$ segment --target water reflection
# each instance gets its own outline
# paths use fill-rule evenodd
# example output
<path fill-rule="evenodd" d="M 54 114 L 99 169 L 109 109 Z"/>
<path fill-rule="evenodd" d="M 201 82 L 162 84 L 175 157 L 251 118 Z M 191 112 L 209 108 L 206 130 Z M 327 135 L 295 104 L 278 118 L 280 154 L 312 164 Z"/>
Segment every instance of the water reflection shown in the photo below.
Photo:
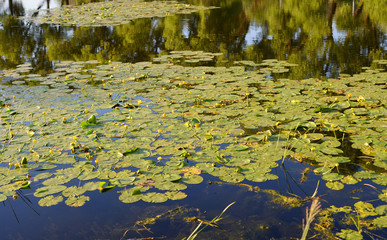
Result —
<path fill-rule="evenodd" d="M 115 61 L 132 62 L 149 60 L 161 53 L 174 50 L 201 50 L 209 52 L 222 52 L 225 56 L 216 64 L 223 65 L 225 60 L 231 61 L 245 59 L 259 62 L 267 58 L 287 59 L 291 62 L 301 64 L 292 74 L 292 78 L 335 76 L 340 72 L 353 74 L 360 71 L 361 67 L 371 65 L 373 59 L 385 58 L 387 35 L 384 8 L 370 8 L 370 1 L 359 1 L 319 0 L 312 3 L 306 0 L 299 1 L 289 0 L 272 1 L 268 0 L 251 0 L 247 1 L 233 0 L 221 1 L 217 0 L 209 1 L 190 0 L 190 3 L 200 5 L 215 5 L 222 8 L 189 15 L 178 15 L 164 18 L 142 19 L 135 20 L 127 24 L 115 27 L 65 27 L 49 25 L 38 26 L 17 18 L 26 14 L 26 10 L 57 7 L 63 4 L 80 4 L 94 1 L 43 0 L 32 6 L 28 1 L 3 1 L 1 9 L 0 50 L 1 55 L 0 68 L 12 68 L 24 62 L 31 62 L 37 72 L 45 72 L 51 69 L 55 60 L 85 60 L 96 59 L 102 62 L 110 60 Z M 376 1 L 379 5 L 383 6 L 383 1 Z"/>

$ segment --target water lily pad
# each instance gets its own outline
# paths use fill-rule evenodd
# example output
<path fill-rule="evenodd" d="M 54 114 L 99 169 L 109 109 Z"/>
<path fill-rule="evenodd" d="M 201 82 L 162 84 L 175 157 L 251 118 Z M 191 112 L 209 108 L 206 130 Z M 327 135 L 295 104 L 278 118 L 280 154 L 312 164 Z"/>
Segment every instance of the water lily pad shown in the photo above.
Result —
<path fill-rule="evenodd" d="M 82 187 L 72 186 L 70 187 L 69 187 L 62 192 L 62 195 L 66 197 L 74 196 L 78 196 L 82 194 L 86 191 L 86 188 Z"/>
<path fill-rule="evenodd" d="M 198 184 L 202 182 L 203 181 L 203 177 L 198 175 L 184 175 L 182 179 L 183 182 L 189 184 Z"/>
<path fill-rule="evenodd" d="M 30 20 L 39 23 L 50 23 L 66 25 L 93 26 L 119 25 L 130 20 L 140 18 L 163 17 L 176 13 L 179 14 L 186 14 L 203 9 L 208 9 L 211 7 L 201 7 L 173 1 L 161 2 L 155 1 L 149 2 L 145 2 L 138 0 L 131 0 L 129 4 L 125 1 L 95 2 L 79 5 L 81 6 L 66 6 L 48 11 L 42 9 L 37 18 L 25 16 Z"/>
<path fill-rule="evenodd" d="M 39 205 L 44 207 L 44 206 L 48 207 L 51 206 L 56 205 L 61 202 L 63 201 L 63 197 L 61 196 L 56 196 L 50 195 L 45 197 L 41 199 L 40 199 L 38 203 Z"/>
<path fill-rule="evenodd" d="M 349 176 L 345 176 L 345 177 L 341 179 L 342 183 L 347 184 L 354 184 L 358 183 L 358 180 L 352 176 L 350 174 Z"/>
<path fill-rule="evenodd" d="M 326 186 L 329 188 L 333 190 L 340 190 L 344 188 L 344 185 L 340 182 L 336 181 L 334 182 L 328 182 L 327 181 Z"/>
<path fill-rule="evenodd" d="M 187 186 L 183 184 L 170 182 L 168 181 L 158 181 L 157 183 L 156 181 L 155 187 L 161 190 L 167 190 L 171 191 L 183 190 L 187 188 Z"/>
<path fill-rule="evenodd" d="M 169 192 L 165 192 L 165 195 L 171 200 L 180 200 L 186 198 L 187 196 L 184 192 L 178 191 L 167 191 Z"/>
<path fill-rule="evenodd" d="M 3 194 L 0 194 L 0 202 L 2 202 L 6 200 L 7 198 L 8 197 Z"/>
<path fill-rule="evenodd" d="M 341 232 L 337 233 L 336 235 L 341 238 L 343 239 L 350 240 L 362 240 L 363 238 L 362 234 L 353 230 L 349 229 L 342 229 Z"/>
<path fill-rule="evenodd" d="M 123 191 L 119 197 L 119 200 L 125 203 L 133 203 L 139 201 L 142 197 L 143 196 L 140 191 L 140 193 L 137 193 L 135 190 L 137 189 L 131 189 Z"/>
<path fill-rule="evenodd" d="M 383 216 L 379 217 L 374 220 L 377 226 L 382 228 L 386 228 L 387 226 L 387 216 Z"/>
<path fill-rule="evenodd" d="M 62 185 L 49 185 L 36 189 L 36 190 L 34 194 L 35 197 L 45 197 L 45 196 L 61 192 L 67 188 L 66 186 Z"/>
<path fill-rule="evenodd" d="M 324 174 L 322 177 L 322 179 L 326 180 L 327 181 L 335 181 L 339 180 L 343 178 L 343 175 L 339 175 L 338 173 L 326 173 L 328 174 Z"/>
<path fill-rule="evenodd" d="M 87 196 L 83 195 L 79 196 L 70 196 L 65 202 L 68 206 L 75 207 L 80 207 L 84 205 L 86 201 L 88 201 L 91 199 Z"/>
<path fill-rule="evenodd" d="M 164 202 L 168 200 L 168 196 L 162 193 L 151 192 L 149 193 L 145 193 L 142 197 L 141 199 L 146 202 L 157 203 L 159 203 Z"/>
<path fill-rule="evenodd" d="M 231 145 L 229 146 L 225 149 L 232 151 L 245 151 L 249 149 L 249 147 L 245 145 Z"/>
<path fill-rule="evenodd" d="M 381 206 L 377 206 L 375 209 L 375 213 L 377 213 L 379 215 L 383 215 L 387 214 L 387 205 L 379 205 Z"/>

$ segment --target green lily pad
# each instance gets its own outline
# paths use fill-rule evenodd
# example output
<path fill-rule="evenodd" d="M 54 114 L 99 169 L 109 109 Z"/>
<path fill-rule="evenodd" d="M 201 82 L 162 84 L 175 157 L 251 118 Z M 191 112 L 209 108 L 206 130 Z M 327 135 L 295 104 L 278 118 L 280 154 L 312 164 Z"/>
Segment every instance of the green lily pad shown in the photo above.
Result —
<path fill-rule="evenodd" d="M 232 151 L 244 151 L 249 150 L 249 147 L 245 145 L 231 145 L 229 146 L 225 149 Z"/>
<path fill-rule="evenodd" d="M 7 200 L 7 196 L 3 195 L 5 194 L 0 194 L 0 202 L 2 202 L 6 200 Z"/>
<path fill-rule="evenodd" d="M 157 183 L 156 181 L 155 187 L 161 190 L 167 190 L 172 191 L 183 190 L 187 188 L 187 186 L 183 184 L 170 182 L 168 181 L 158 181 Z"/>
<path fill-rule="evenodd" d="M 187 196 L 184 192 L 178 191 L 167 191 L 169 192 L 165 192 L 165 195 L 171 200 L 180 200 L 186 198 Z"/>
<path fill-rule="evenodd" d="M 82 187 L 73 186 L 69 187 L 62 192 L 62 195 L 66 197 L 74 196 L 78 196 L 84 193 L 85 191 L 86 193 L 86 189 L 83 187 Z"/>
<path fill-rule="evenodd" d="M 79 196 L 70 196 L 65 202 L 68 206 L 75 207 L 80 207 L 84 205 L 86 201 L 88 201 L 91 199 L 87 196 L 81 195 Z"/>
<path fill-rule="evenodd" d="M 354 205 L 357 210 L 357 211 L 360 215 L 361 218 L 364 218 L 370 216 L 374 216 L 378 214 L 375 211 L 375 209 L 371 203 L 363 202 L 364 201 L 360 201 L 354 204 Z"/>
<path fill-rule="evenodd" d="M 123 191 L 119 197 L 119 200 L 125 203 L 133 203 L 138 201 L 143 198 L 142 197 L 141 191 L 137 189 L 131 189 Z M 137 190 L 139 191 L 136 191 Z"/>
<path fill-rule="evenodd" d="M 341 238 L 343 239 L 350 240 L 362 240 L 363 238 L 362 234 L 353 230 L 349 229 L 342 229 L 341 232 L 337 233 L 336 235 Z"/>
<path fill-rule="evenodd" d="M 342 183 L 347 184 L 354 184 L 358 183 L 358 180 L 352 176 L 350 174 L 349 176 L 345 176 L 345 177 L 341 179 Z"/>
<path fill-rule="evenodd" d="M 339 180 L 343 178 L 343 175 L 339 175 L 338 173 L 326 173 L 328 174 L 324 174 L 322 177 L 323 180 L 330 181 L 335 181 Z"/>
<path fill-rule="evenodd" d="M 146 202 L 156 203 L 160 203 L 164 202 L 168 200 L 168 196 L 162 193 L 150 192 L 151 193 L 147 193 L 143 194 L 142 198 L 141 199 Z"/>
<path fill-rule="evenodd" d="M 344 188 L 344 185 L 341 183 L 337 181 L 333 181 L 335 182 L 328 182 L 327 181 L 326 186 L 329 188 L 333 190 L 340 190 Z"/>
<path fill-rule="evenodd" d="M 35 197 L 45 197 L 45 196 L 61 192 L 67 188 L 66 186 L 62 185 L 49 185 L 36 189 L 36 190 L 34 194 Z"/>
<path fill-rule="evenodd" d="M 48 195 L 50 196 L 47 196 L 39 200 L 38 204 L 41 206 L 49 207 L 50 206 L 56 205 L 61 202 L 63 201 L 63 197 L 61 196 L 56 196 L 56 197 L 52 195 Z"/>
<path fill-rule="evenodd" d="M 182 179 L 183 182 L 189 184 L 199 184 L 203 181 L 203 177 L 199 175 L 184 175 L 184 177 Z"/>
<path fill-rule="evenodd" d="M 374 220 L 377 226 L 382 228 L 386 228 L 387 226 L 387 216 L 383 216 L 379 217 Z"/>

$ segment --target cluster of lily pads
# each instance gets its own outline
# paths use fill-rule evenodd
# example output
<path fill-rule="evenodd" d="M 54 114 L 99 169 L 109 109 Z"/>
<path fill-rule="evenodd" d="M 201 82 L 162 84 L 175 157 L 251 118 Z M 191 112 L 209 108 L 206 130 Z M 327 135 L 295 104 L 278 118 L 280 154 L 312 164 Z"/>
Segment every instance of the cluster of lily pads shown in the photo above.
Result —
<path fill-rule="evenodd" d="M 344 189 L 345 184 L 354 184 L 364 179 L 371 179 L 382 191 L 379 196 L 380 202 L 373 215 L 378 226 L 385 227 L 387 194 L 386 107 L 386 85 L 387 73 L 374 69 L 352 76 L 343 76 L 339 79 L 308 79 L 296 80 L 273 78 L 274 74 L 286 72 L 293 64 L 271 59 L 257 65 L 242 61 L 231 67 L 185 66 L 167 63 L 140 62 L 135 64 L 115 62 L 100 64 L 95 61 L 57 63 L 55 72 L 44 76 L 30 73 L 31 68 L 27 63 L 0 73 L 0 84 L 4 85 L 0 93 L 0 202 L 16 195 L 20 189 L 32 187 L 41 206 L 51 206 L 63 201 L 70 206 L 81 206 L 90 199 L 85 192 L 98 190 L 102 192 L 116 189 L 122 202 L 130 203 L 142 200 L 148 202 L 161 202 L 188 197 L 184 191 L 189 185 L 202 183 L 204 174 L 209 174 L 224 182 L 237 183 L 244 181 L 263 182 L 279 178 L 270 171 L 287 159 L 310 162 L 314 167 L 314 172 L 322 177 L 327 187 L 336 190 Z M 351 149 L 360 151 L 364 162 L 362 170 L 352 173 L 342 171 L 342 167 L 355 161 L 345 151 L 344 144 L 350 145 Z M 197 52 L 173 53 L 193 58 L 197 55 L 216 56 L 209 53 Z"/>
<path fill-rule="evenodd" d="M 220 53 L 211 53 L 200 51 L 172 51 L 168 54 L 162 55 L 158 58 L 154 58 L 151 60 L 155 63 L 173 63 L 181 65 L 187 65 L 191 64 L 193 65 L 202 63 L 202 65 L 207 65 L 212 62 L 215 62 L 217 56 L 220 56 L 224 54 Z"/>
<path fill-rule="evenodd" d="M 81 26 L 108 26 L 125 24 L 134 19 L 156 17 L 163 17 L 175 14 L 189 14 L 196 11 L 214 8 L 212 7 L 196 6 L 175 1 L 154 1 L 132 0 L 115 0 L 107 2 L 104 1 L 85 4 L 77 6 L 64 6 L 64 7 L 47 10 L 39 10 L 39 15 L 33 14 L 30 16 L 25 16 L 23 18 L 36 23 L 42 23 Z"/>

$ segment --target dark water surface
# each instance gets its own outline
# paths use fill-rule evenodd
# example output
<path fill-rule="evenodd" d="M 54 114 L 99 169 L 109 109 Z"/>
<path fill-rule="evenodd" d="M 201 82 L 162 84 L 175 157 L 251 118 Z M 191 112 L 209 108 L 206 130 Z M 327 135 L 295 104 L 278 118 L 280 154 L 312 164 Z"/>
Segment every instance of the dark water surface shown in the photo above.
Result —
<path fill-rule="evenodd" d="M 0 0 L 0 70 L 15 68 L 18 64 L 31 63 L 35 72 L 43 74 L 53 71 L 56 62 L 68 60 L 78 61 L 97 60 L 101 62 L 114 61 L 131 62 L 148 61 L 162 53 L 177 50 L 201 50 L 207 52 L 221 52 L 226 56 L 214 64 L 221 66 L 241 59 L 260 62 L 264 59 L 276 58 L 300 65 L 290 73 L 290 77 L 301 79 L 311 77 L 321 78 L 337 76 L 341 73 L 353 74 L 361 72 L 362 67 L 371 66 L 374 59 L 387 59 L 387 26 L 385 10 L 372 7 L 371 1 L 247 0 L 200 1 L 196 0 L 187 1 L 192 4 L 220 6 L 219 9 L 208 10 L 188 15 L 178 15 L 161 18 L 132 20 L 129 24 L 112 27 L 66 27 L 50 25 L 36 25 L 16 17 L 34 13 L 26 11 L 60 6 L 62 1 L 10 1 Z M 219 214 L 231 202 L 237 202 L 225 213 L 225 217 L 220 223 L 222 229 L 208 227 L 197 239 L 291 239 L 300 238 L 302 233 L 301 222 L 305 215 L 305 206 L 292 208 L 270 203 L 271 196 L 263 192 L 251 192 L 244 186 L 207 183 L 218 180 L 208 176 L 202 184 L 190 186 L 187 199 L 159 204 L 143 203 L 123 204 L 114 190 L 104 194 L 93 192 L 89 194 L 91 201 L 79 208 L 70 208 L 63 203 L 52 207 L 39 207 L 38 200 L 32 196 L 34 190 L 23 190 L 20 195 L 26 197 L 25 201 L 6 200 L 0 208 L 0 239 L 118 239 L 155 237 L 155 239 L 181 239 L 190 235 L 198 223 L 187 223 L 184 218 L 194 216 L 209 220 Z M 311 172 L 308 179 L 302 184 L 300 170 L 308 165 L 285 160 L 285 165 L 275 169 L 279 179 L 261 184 L 253 183 L 263 189 L 273 189 L 282 194 L 295 194 L 302 198 L 312 195 L 320 178 Z M 365 181 L 341 191 L 340 195 L 320 184 L 319 194 L 325 194 L 323 206 L 352 204 L 359 199 L 344 203 L 347 193 L 363 200 L 377 199 L 378 192 L 364 187 Z M 148 230 L 135 222 L 165 213 L 152 225 L 147 225 Z M 350 171 L 359 170 L 360 165 Z"/>

